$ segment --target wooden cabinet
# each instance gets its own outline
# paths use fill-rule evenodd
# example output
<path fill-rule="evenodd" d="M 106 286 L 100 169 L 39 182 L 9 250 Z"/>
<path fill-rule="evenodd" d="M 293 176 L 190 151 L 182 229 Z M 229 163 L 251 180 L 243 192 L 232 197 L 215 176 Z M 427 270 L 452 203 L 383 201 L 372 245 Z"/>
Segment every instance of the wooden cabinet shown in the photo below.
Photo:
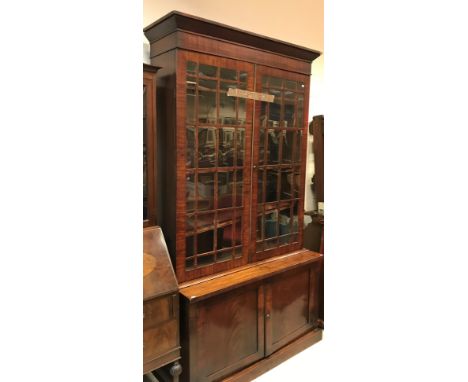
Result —
<path fill-rule="evenodd" d="M 320 54 L 315 51 L 177 12 L 172 12 L 143 30 L 150 43 L 151 64 L 160 67 L 157 77 L 157 102 L 158 182 L 158 222 L 164 231 L 181 290 L 182 345 L 184 368 L 183 379 L 187 381 L 210 381 L 225 378 L 248 378 L 320 339 L 321 333 L 317 326 L 318 295 L 321 291 L 317 283 L 318 264 L 321 260 L 320 254 L 303 249 L 303 230 L 308 111 L 311 62 Z"/>
<path fill-rule="evenodd" d="M 143 296 L 143 372 L 147 373 L 173 362 L 172 373 L 175 377 L 176 382 L 181 370 L 180 366 L 177 362 L 180 358 L 179 331 L 179 302 L 178 285 L 171 264 L 162 232 L 160 227 L 150 227 L 144 229 L 143 241 L 144 245 L 143 259 L 144 263 Z"/>

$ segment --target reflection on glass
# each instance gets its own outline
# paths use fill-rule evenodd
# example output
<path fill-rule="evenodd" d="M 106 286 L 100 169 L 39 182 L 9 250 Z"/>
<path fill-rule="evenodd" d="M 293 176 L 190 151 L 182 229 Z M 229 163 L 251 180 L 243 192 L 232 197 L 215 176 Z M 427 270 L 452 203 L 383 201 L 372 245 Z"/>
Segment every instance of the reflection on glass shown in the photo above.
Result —
<path fill-rule="evenodd" d="M 269 129 L 268 132 L 268 147 L 267 160 L 267 164 L 271 165 L 274 164 L 278 164 L 279 160 L 279 151 L 280 135 L 281 137 L 282 132 L 278 130 Z"/>
<path fill-rule="evenodd" d="M 269 86 L 272 87 L 281 88 L 282 86 L 282 79 L 280 78 L 274 77 L 270 77 L 269 80 Z"/>
<path fill-rule="evenodd" d="M 292 199 L 292 193 L 291 188 L 292 190 L 293 177 L 293 173 L 291 168 L 287 169 L 282 169 L 281 172 L 281 180 L 280 199 L 283 200 Z"/>
<path fill-rule="evenodd" d="M 245 129 L 241 128 L 237 128 L 236 131 L 237 158 L 237 166 L 243 166 L 244 162 L 245 150 Z"/>
<path fill-rule="evenodd" d="M 236 125 L 236 98 L 228 96 L 224 92 L 220 94 L 220 102 L 219 115 L 220 123 L 226 125 Z"/>
<path fill-rule="evenodd" d="M 194 231 L 195 227 L 195 215 L 187 215 L 186 224 L 186 233 Z"/>
<path fill-rule="evenodd" d="M 220 77 L 223 79 L 231 80 L 236 81 L 237 79 L 237 74 L 236 70 L 227 69 L 225 68 L 221 68 L 220 71 Z"/>
<path fill-rule="evenodd" d="M 220 86 L 220 90 L 222 91 L 226 91 L 226 92 L 231 88 L 235 89 L 238 88 L 237 84 L 233 83 L 230 83 L 221 81 Z"/>
<path fill-rule="evenodd" d="M 196 98 L 194 94 L 187 94 L 186 97 L 186 119 L 187 123 L 195 123 L 195 100 Z"/>
<path fill-rule="evenodd" d="M 217 76 L 217 72 L 218 68 L 214 66 L 202 64 L 200 64 L 199 67 L 199 74 L 200 76 L 215 77 Z"/>
<path fill-rule="evenodd" d="M 226 172 L 218 172 L 218 209 L 224 208 L 233 207 L 233 191 L 234 175 L 234 171 L 230 171 Z"/>
<path fill-rule="evenodd" d="M 281 110 L 281 92 L 278 90 L 269 89 L 269 93 L 275 95 L 273 103 L 269 103 L 269 113 L 268 126 L 276 128 L 279 127 Z"/>
<path fill-rule="evenodd" d="M 186 256 L 188 257 L 193 256 L 195 251 L 194 248 L 194 236 L 190 235 L 191 236 L 186 236 Z"/>
<path fill-rule="evenodd" d="M 196 206 L 195 181 L 195 174 L 188 174 L 186 180 L 186 210 L 187 212 L 191 212 L 195 210 Z"/>
<path fill-rule="evenodd" d="M 214 223 L 214 213 L 213 212 L 209 213 L 198 214 L 197 219 L 197 230 L 198 232 L 203 231 L 209 229 L 213 229 Z"/>
<path fill-rule="evenodd" d="M 208 265 L 214 263 L 214 255 L 212 254 L 210 255 L 209 255 L 201 257 L 198 258 L 198 264 L 199 266 L 203 266 Z"/>
<path fill-rule="evenodd" d="M 227 127 L 219 129 L 219 166 L 234 166 L 234 160 L 235 128 L 225 128 Z"/>
<path fill-rule="evenodd" d="M 257 212 L 260 211 L 260 213 L 257 218 L 256 235 L 257 240 L 263 240 L 263 232 L 264 228 L 263 227 L 264 222 L 261 206 Z"/>
<path fill-rule="evenodd" d="M 214 206 L 214 173 L 199 173 L 198 176 L 197 191 L 198 189 L 198 210 L 212 210 Z"/>
<path fill-rule="evenodd" d="M 296 127 L 301 128 L 303 128 L 303 124 L 304 106 L 304 99 L 302 95 L 298 95 L 297 99 L 298 101 L 297 121 Z"/>
<path fill-rule="evenodd" d="M 190 269 L 194 267 L 194 259 L 186 259 L 186 265 L 185 265 L 187 269 Z"/>
<path fill-rule="evenodd" d="M 299 191 L 301 187 L 301 184 L 300 168 L 296 168 L 294 173 L 294 177 L 292 187 L 293 185 L 293 190 L 294 198 L 299 198 Z"/>
<path fill-rule="evenodd" d="M 243 213 L 242 209 L 237 209 L 235 213 L 236 213 L 234 228 L 235 228 L 235 232 L 233 236 L 233 241 L 234 245 L 241 245 L 242 243 L 242 213 Z"/>
<path fill-rule="evenodd" d="M 198 130 L 198 167 L 203 168 L 214 167 L 216 164 L 216 128 L 204 128 L 200 127 Z"/>
<path fill-rule="evenodd" d="M 286 89 L 295 90 L 296 90 L 296 83 L 297 85 L 296 81 L 286 80 L 284 80 L 284 85 Z"/>
<path fill-rule="evenodd" d="M 282 235 L 289 234 L 290 232 L 290 225 L 291 221 L 290 208 L 285 208 L 287 209 L 283 209 L 280 211 L 279 220 L 279 234 Z"/>
<path fill-rule="evenodd" d="M 278 175 L 277 170 L 267 170 L 267 180 L 265 194 L 266 192 L 266 202 L 271 202 L 276 201 L 278 200 L 277 193 L 277 185 Z"/>
<path fill-rule="evenodd" d="M 199 90 L 216 90 L 217 86 L 217 81 L 215 80 L 199 79 Z"/>
<path fill-rule="evenodd" d="M 196 70 L 197 64 L 195 62 L 191 61 L 187 61 L 186 70 L 187 68 L 187 74 L 194 75 L 196 74 Z"/>
<path fill-rule="evenodd" d="M 278 246 L 278 239 L 276 238 L 268 240 L 267 239 L 264 243 L 264 246 L 265 250 L 275 248 Z"/>
<path fill-rule="evenodd" d="M 272 212 L 265 214 L 264 229 L 264 235 L 265 239 L 266 239 L 277 236 L 278 235 L 277 228 L 278 218 L 278 214 L 277 210 L 272 211 Z"/>
<path fill-rule="evenodd" d="M 291 127 L 295 126 L 296 123 L 295 118 L 295 98 L 294 93 L 287 91 L 284 94 L 284 117 L 283 126 L 286 127 Z"/>
<path fill-rule="evenodd" d="M 233 259 L 232 258 L 233 253 L 232 250 L 227 250 L 217 253 L 217 261 L 220 262 L 225 261 Z"/>
<path fill-rule="evenodd" d="M 293 205 L 292 225 L 291 232 L 293 233 L 297 233 L 298 231 L 298 203 L 296 200 Z"/>
<path fill-rule="evenodd" d="M 302 131 L 299 131 L 295 133 L 296 143 L 295 141 L 294 154 L 294 162 L 297 163 L 301 161 L 302 145 Z"/>
<path fill-rule="evenodd" d="M 186 147 L 186 164 L 187 168 L 191 168 L 195 167 L 195 127 L 191 126 L 187 126 L 186 131 L 187 146 Z"/>
<path fill-rule="evenodd" d="M 234 257 L 237 258 L 241 258 L 242 256 L 242 247 L 236 247 L 234 250 Z"/>
<path fill-rule="evenodd" d="M 246 99 L 240 98 L 238 100 L 238 124 L 240 125 L 244 125 L 246 122 Z"/>
<path fill-rule="evenodd" d="M 197 254 L 199 254 L 213 251 L 214 239 L 214 230 L 210 230 L 205 232 L 197 234 Z"/>
<path fill-rule="evenodd" d="M 294 136 L 295 132 L 288 131 L 283 135 L 282 154 L 282 163 L 291 163 L 292 161 L 292 156 L 294 140 Z"/>
<path fill-rule="evenodd" d="M 198 120 L 200 123 L 211 124 L 216 124 L 216 108 L 217 104 L 216 99 L 216 92 L 206 91 L 199 91 L 199 101 Z"/>
<path fill-rule="evenodd" d="M 235 206 L 239 207 L 243 205 L 243 170 L 237 170 L 236 172 L 235 193 Z"/>
<path fill-rule="evenodd" d="M 259 151 L 259 157 L 258 162 L 260 165 L 264 163 L 265 147 L 265 131 L 264 129 L 260 129 L 259 138 L 259 148 L 258 153 Z"/>
<path fill-rule="evenodd" d="M 259 169 L 258 172 L 258 182 L 257 186 L 258 190 L 257 203 L 262 203 L 264 202 L 263 195 L 263 189 L 264 175 L 264 171 L 263 169 Z"/>
<path fill-rule="evenodd" d="M 267 126 L 267 119 L 268 121 L 267 114 L 267 102 L 261 102 L 260 109 L 260 127 L 262 128 L 266 128 Z"/>
<path fill-rule="evenodd" d="M 231 224 L 226 224 L 232 222 L 232 211 L 230 211 L 225 217 L 226 221 L 221 228 L 218 229 L 217 246 L 218 250 L 219 249 L 231 248 L 233 245 L 233 225 Z"/>
<path fill-rule="evenodd" d="M 239 77 L 240 82 L 247 82 L 247 78 L 248 76 L 247 72 L 241 71 Z"/>

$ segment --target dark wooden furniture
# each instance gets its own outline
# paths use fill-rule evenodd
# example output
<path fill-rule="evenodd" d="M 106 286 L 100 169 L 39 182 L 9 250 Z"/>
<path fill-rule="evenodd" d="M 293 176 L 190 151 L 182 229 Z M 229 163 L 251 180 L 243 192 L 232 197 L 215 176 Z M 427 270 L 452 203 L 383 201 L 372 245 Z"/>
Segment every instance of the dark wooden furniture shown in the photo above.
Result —
<path fill-rule="evenodd" d="M 151 45 L 151 63 L 160 67 L 157 78 L 158 151 L 162 158 L 159 168 L 161 218 L 159 222 L 164 231 L 181 290 L 181 329 L 183 381 L 248 380 L 322 338 L 317 320 L 321 290 L 318 281 L 321 254 L 303 249 L 303 231 L 308 109 L 311 62 L 320 54 L 315 51 L 177 12 L 172 12 L 143 30 Z"/>
<path fill-rule="evenodd" d="M 156 147 L 157 143 L 156 138 L 156 73 L 159 68 L 151 65 L 143 64 L 143 226 L 146 227 L 157 225 L 156 208 Z"/>
<path fill-rule="evenodd" d="M 173 363 L 171 370 L 174 382 L 178 382 L 178 377 L 181 371 L 181 367 L 178 361 L 180 357 L 179 326 L 179 303 L 178 284 L 170 260 L 163 234 L 160 227 L 150 227 L 144 229 L 144 245 L 143 262 L 144 266 L 143 293 L 143 341 L 144 345 L 143 358 L 143 370 L 145 374 L 168 364 Z"/>

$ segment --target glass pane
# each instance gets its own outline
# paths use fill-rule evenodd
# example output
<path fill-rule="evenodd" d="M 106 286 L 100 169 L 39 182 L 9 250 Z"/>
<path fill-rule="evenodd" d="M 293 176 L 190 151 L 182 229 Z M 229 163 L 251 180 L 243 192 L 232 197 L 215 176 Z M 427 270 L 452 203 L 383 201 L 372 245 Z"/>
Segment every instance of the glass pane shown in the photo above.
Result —
<path fill-rule="evenodd" d="M 201 76 L 216 77 L 218 68 L 214 66 L 202 64 L 200 64 L 199 67 L 199 75 Z"/>
<path fill-rule="evenodd" d="M 244 125 L 246 122 L 246 99 L 240 98 L 238 100 L 238 124 L 240 125 Z"/>
<path fill-rule="evenodd" d="M 220 123 L 226 125 L 236 125 L 236 97 L 227 96 L 227 93 L 220 93 L 220 104 L 219 115 Z"/>
<path fill-rule="evenodd" d="M 227 261 L 232 259 L 233 251 L 231 250 L 224 251 L 217 253 L 217 262 Z"/>
<path fill-rule="evenodd" d="M 186 212 L 190 212 L 194 211 L 196 207 L 195 180 L 195 174 L 188 174 L 186 180 Z"/>
<path fill-rule="evenodd" d="M 267 240 L 265 241 L 264 245 L 265 250 L 275 248 L 278 246 L 278 240 L 277 238 L 273 238 L 275 239 Z"/>
<path fill-rule="evenodd" d="M 192 235 L 190 235 L 186 237 L 186 257 L 189 257 L 194 255 L 194 236 Z"/>
<path fill-rule="evenodd" d="M 225 91 L 227 92 L 229 88 L 233 88 L 234 89 L 238 88 L 238 85 L 234 83 L 222 82 L 221 80 L 220 85 L 220 89 L 221 91 Z"/>
<path fill-rule="evenodd" d="M 217 88 L 217 81 L 215 80 L 213 80 L 199 79 L 199 90 L 216 90 Z"/>
<path fill-rule="evenodd" d="M 259 169 L 258 172 L 258 181 L 257 186 L 258 190 L 257 197 L 257 203 L 262 203 L 264 202 L 263 193 L 264 175 L 264 171 L 263 169 Z"/>
<path fill-rule="evenodd" d="M 235 192 L 234 201 L 236 206 L 238 207 L 243 205 L 243 170 L 238 170 L 234 173 L 236 173 Z"/>
<path fill-rule="evenodd" d="M 216 124 L 216 113 L 217 111 L 216 92 L 206 91 L 199 91 L 199 100 L 198 119 L 200 123 L 212 124 Z"/>
<path fill-rule="evenodd" d="M 265 128 L 267 127 L 267 119 L 268 121 L 267 114 L 267 107 L 268 103 L 266 102 L 261 102 L 260 111 L 260 127 Z M 256 110 L 258 110 L 257 108 Z"/>
<path fill-rule="evenodd" d="M 214 207 L 214 173 L 204 173 L 206 174 L 198 173 L 198 182 L 197 186 L 198 192 L 198 210 L 212 210 Z"/>
<path fill-rule="evenodd" d="M 235 128 L 220 128 L 219 131 L 219 138 L 220 142 L 219 145 L 219 166 L 234 166 L 234 155 L 235 133 Z"/>
<path fill-rule="evenodd" d="M 237 166 L 243 166 L 244 164 L 245 148 L 245 129 L 239 127 L 236 131 L 236 135 L 237 155 Z"/>
<path fill-rule="evenodd" d="M 304 114 L 304 99 L 302 95 L 298 95 L 297 99 L 298 103 L 297 118 L 297 122 L 296 127 L 301 128 L 305 127 L 303 126 L 304 120 L 303 122 Z"/>
<path fill-rule="evenodd" d="M 301 161 L 302 145 L 302 131 L 298 131 L 295 133 L 295 137 L 296 139 L 294 145 L 295 143 L 294 150 L 294 157 L 293 159 L 295 163 L 297 163 Z"/>
<path fill-rule="evenodd" d="M 257 210 L 257 214 L 256 231 L 256 238 L 258 241 L 263 240 L 264 225 L 263 208 L 262 206 L 259 206 Z"/>
<path fill-rule="evenodd" d="M 280 120 L 281 106 L 281 91 L 277 90 L 270 89 L 269 93 L 275 95 L 273 103 L 269 103 L 269 113 L 268 126 L 271 127 L 279 127 Z"/>
<path fill-rule="evenodd" d="M 282 163 L 291 163 L 292 161 L 292 157 L 294 138 L 294 134 L 298 134 L 295 132 L 288 131 L 283 135 L 282 150 Z"/>
<path fill-rule="evenodd" d="M 277 164 L 279 163 L 279 146 L 281 131 L 270 129 L 268 131 L 268 144 L 267 163 L 268 165 Z"/>
<path fill-rule="evenodd" d="M 283 126 L 286 127 L 291 127 L 295 126 L 296 122 L 295 117 L 295 98 L 294 93 L 287 91 L 284 94 L 284 115 Z"/>
<path fill-rule="evenodd" d="M 238 208 L 235 212 L 234 234 L 233 235 L 233 244 L 237 246 L 242 244 L 242 218 L 243 210 Z"/>
<path fill-rule="evenodd" d="M 201 128 L 201 126 L 198 130 L 198 166 L 201 168 L 214 167 L 216 164 L 216 128 Z"/>
<path fill-rule="evenodd" d="M 291 212 L 290 208 L 285 208 L 287 209 L 283 209 L 280 211 L 279 220 L 279 234 L 281 235 L 285 235 L 290 233 L 291 229 Z"/>
<path fill-rule="evenodd" d="M 270 87 L 274 87 L 281 88 L 282 86 L 282 80 L 281 78 L 271 77 L 269 79 L 269 85 Z"/>
<path fill-rule="evenodd" d="M 299 192 L 301 188 L 301 181 L 300 168 L 296 168 L 294 172 L 294 178 L 292 183 L 294 198 L 299 198 Z"/>
<path fill-rule="evenodd" d="M 193 232 L 195 229 L 195 215 L 187 215 L 186 224 L 186 233 Z"/>
<path fill-rule="evenodd" d="M 198 214 L 197 219 L 197 232 L 201 233 L 200 232 L 212 229 L 214 228 L 214 213 L 205 213 L 201 214 Z"/>
<path fill-rule="evenodd" d="M 282 169 L 281 172 L 281 182 L 280 199 L 283 200 L 291 199 L 293 198 L 292 193 L 293 173 L 291 168 L 287 169 Z"/>
<path fill-rule="evenodd" d="M 186 133 L 187 144 L 186 155 L 186 164 L 187 168 L 191 168 L 195 167 L 195 127 L 191 126 L 187 126 Z"/>
<path fill-rule="evenodd" d="M 297 233 L 298 231 L 298 203 L 296 200 L 293 205 L 292 225 L 292 233 Z"/>
<path fill-rule="evenodd" d="M 241 71 L 240 73 L 239 80 L 242 82 L 247 82 L 248 74 L 249 73 Z"/>
<path fill-rule="evenodd" d="M 217 242 L 217 249 L 229 248 L 233 246 L 233 223 L 232 225 L 233 219 L 233 210 L 219 214 L 220 218 L 218 219 Z"/>
<path fill-rule="evenodd" d="M 234 171 L 230 171 L 226 172 L 218 172 L 218 209 L 224 208 L 233 207 L 233 189 L 234 175 Z"/>
<path fill-rule="evenodd" d="M 223 79 L 232 80 L 236 81 L 237 79 L 237 72 L 238 71 L 229 69 L 223 68 L 221 68 L 220 71 L 220 77 Z"/>
<path fill-rule="evenodd" d="M 214 254 L 210 254 L 212 255 L 202 256 L 204 257 L 198 257 L 198 264 L 199 266 L 203 266 L 208 265 L 214 263 Z"/>
<path fill-rule="evenodd" d="M 186 121 L 189 123 L 195 123 L 195 118 L 196 118 L 195 114 L 196 108 L 195 110 L 196 92 L 196 82 L 195 78 L 189 77 L 187 79 L 187 83 L 186 106 Z"/>
<path fill-rule="evenodd" d="M 294 81 L 288 80 L 284 80 L 284 85 L 286 89 L 295 90 L 296 90 L 296 85 L 298 84 Z"/>
<path fill-rule="evenodd" d="M 259 140 L 259 161 L 258 161 L 260 165 L 264 163 L 265 147 L 265 131 L 264 129 L 260 129 Z"/>
<path fill-rule="evenodd" d="M 186 259 L 186 269 L 190 269 L 194 267 L 194 259 L 192 258 L 190 259 Z"/>
<path fill-rule="evenodd" d="M 186 66 L 187 70 L 187 74 L 194 75 L 196 74 L 196 71 L 197 63 L 196 63 L 192 61 L 187 61 L 187 65 Z"/>
<path fill-rule="evenodd" d="M 268 86 L 268 82 L 269 78 L 268 76 L 263 76 L 262 79 L 262 87 L 266 87 Z"/>
<path fill-rule="evenodd" d="M 204 232 L 197 235 L 197 253 L 199 254 L 208 252 L 213 251 L 214 237 L 214 233 L 213 229 L 208 231 Z"/>
<path fill-rule="evenodd" d="M 278 199 L 277 192 L 277 188 L 278 174 L 277 170 L 267 170 L 266 189 L 265 194 L 266 192 L 266 202 L 270 202 L 277 201 Z"/>
<path fill-rule="evenodd" d="M 258 253 L 263 251 L 264 249 L 264 242 L 256 242 L 256 252 Z"/>
<path fill-rule="evenodd" d="M 265 239 L 271 238 L 272 237 L 276 237 L 278 234 L 277 228 L 278 218 L 278 214 L 277 209 L 273 211 L 265 214 L 264 231 L 264 235 Z"/>

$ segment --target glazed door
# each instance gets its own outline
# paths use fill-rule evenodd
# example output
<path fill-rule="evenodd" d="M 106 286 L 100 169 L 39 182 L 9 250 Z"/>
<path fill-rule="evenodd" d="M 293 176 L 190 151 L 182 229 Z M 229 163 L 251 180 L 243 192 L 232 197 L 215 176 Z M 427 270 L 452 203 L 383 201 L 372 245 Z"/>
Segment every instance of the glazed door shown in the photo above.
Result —
<path fill-rule="evenodd" d="M 307 114 L 309 77 L 304 75 L 258 66 L 256 72 L 256 91 L 274 96 L 273 102 L 255 102 L 255 131 L 254 138 L 252 191 L 251 253 L 254 260 L 261 260 L 265 258 L 286 253 L 302 248 L 302 235 L 304 200 L 304 184 L 307 141 Z"/>
<path fill-rule="evenodd" d="M 230 89 L 254 90 L 254 69 L 253 64 L 185 51 L 178 54 L 177 105 L 177 149 L 179 154 L 177 158 L 177 232 L 176 249 L 178 262 L 177 271 L 179 281 L 184 281 L 230 269 L 247 263 L 249 234 L 251 158 L 253 101 L 228 94 Z"/>
<path fill-rule="evenodd" d="M 301 335 L 318 325 L 317 321 L 319 312 L 319 265 L 317 261 L 312 266 L 292 271 L 274 278 L 265 286 L 265 352 L 267 356 Z"/>

